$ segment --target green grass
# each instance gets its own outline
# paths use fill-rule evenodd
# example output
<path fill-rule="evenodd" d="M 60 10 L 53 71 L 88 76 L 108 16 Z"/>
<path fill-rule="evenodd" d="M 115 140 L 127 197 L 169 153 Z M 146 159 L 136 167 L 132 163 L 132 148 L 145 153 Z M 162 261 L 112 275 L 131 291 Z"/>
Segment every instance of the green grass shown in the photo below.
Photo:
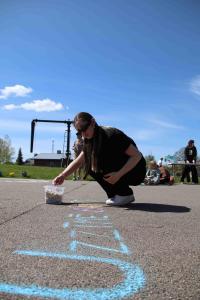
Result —
<path fill-rule="evenodd" d="M 0 164 L 0 173 L 2 174 L 0 177 L 11 178 L 19 178 L 38 179 L 51 180 L 64 170 L 64 168 L 58 167 L 54 167 L 34 166 L 26 165 L 6 164 Z M 94 179 L 88 175 L 87 180 L 91 181 Z M 27 178 L 22 175 L 23 171 L 27 173 Z M 67 179 L 71 180 L 73 177 L 73 175 L 70 175 Z"/>
<path fill-rule="evenodd" d="M 58 167 L 49 167 L 24 165 L 6 164 L 0 164 L 0 171 L 2 175 L 2 177 L 9 178 L 21 178 L 38 179 L 51 180 L 64 170 L 64 168 Z M 180 178 L 179 176 L 175 176 L 175 183 L 180 183 Z M 27 177 L 22 176 L 22 172 L 26 172 L 27 173 Z M 88 176 L 87 180 L 92 180 L 94 179 L 89 176 Z M 68 177 L 68 179 L 72 179 L 72 175 Z M 13 175 L 9 174 L 11 173 L 15 173 Z M 199 180 L 200 182 L 200 177 Z"/>
<path fill-rule="evenodd" d="M 11 178 L 22 178 L 41 179 L 45 179 L 50 180 L 54 178 L 61 172 L 65 169 L 64 168 L 54 167 L 43 167 L 26 165 L 4 164 L 0 164 L 0 172 L 2 173 L 2 177 Z M 27 173 L 27 177 L 22 176 L 22 172 L 26 172 Z M 12 176 L 11 173 L 14 173 Z"/>

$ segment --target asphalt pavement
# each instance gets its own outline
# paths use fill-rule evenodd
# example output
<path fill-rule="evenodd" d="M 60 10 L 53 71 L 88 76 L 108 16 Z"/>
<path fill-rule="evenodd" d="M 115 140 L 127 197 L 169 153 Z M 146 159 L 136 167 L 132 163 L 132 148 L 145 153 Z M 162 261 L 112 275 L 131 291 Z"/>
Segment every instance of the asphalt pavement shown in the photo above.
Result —
<path fill-rule="evenodd" d="M 191 299 L 196 300 L 200 299 L 200 185 L 146 186 L 133 187 L 136 202 L 124 207 L 109 207 L 105 205 L 106 195 L 95 181 L 65 181 L 64 185 L 65 189 L 62 205 L 45 204 L 44 186 L 51 182 L 42 180 L 10 179 L 0 178 L 0 299 L 14 300 L 29 299 L 66 299 L 75 300 L 146 299 L 150 300 L 161 299 L 165 300 L 172 299 Z"/>

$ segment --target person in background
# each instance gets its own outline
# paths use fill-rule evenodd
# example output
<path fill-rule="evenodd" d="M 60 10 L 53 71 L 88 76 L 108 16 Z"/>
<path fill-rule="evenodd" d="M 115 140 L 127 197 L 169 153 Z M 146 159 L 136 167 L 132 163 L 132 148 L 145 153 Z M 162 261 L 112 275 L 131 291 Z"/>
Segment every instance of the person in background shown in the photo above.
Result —
<path fill-rule="evenodd" d="M 174 184 L 174 176 L 170 175 L 170 173 L 162 164 L 160 167 L 159 165 L 160 175 L 160 180 L 159 184 L 167 184 L 171 185 Z"/>
<path fill-rule="evenodd" d="M 198 184 L 198 176 L 196 166 L 195 167 L 197 156 L 197 150 L 195 146 L 194 145 L 194 140 L 189 140 L 187 145 L 184 150 L 185 162 L 185 166 L 184 166 L 181 178 L 181 183 L 184 183 L 184 180 L 186 176 L 189 183 L 190 179 L 189 173 L 191 172 L 192 174 L 192 183 L 194 184 Z"/>
<path fill-rule="evenodd" d="M 162 156 L 158 162 L 158 165 L 159 167 L 163 165 L 163 158 Z"/>
<path fill-rule="evenodd" d="M 80 154 L 83 149 L 83 140 L 81 134 L 77 132 L 76 134 L 77 138 L 73 146 L 74 156 L 75 160 Z M 83 169 L 83 168 L 82 164 L 78 169 L 74 171 L 73 178 L 73 180 L 77 180 L 81 179 L 81 173 Z M 77 175 L 78 173 L 78 177 Z"/>
<path fill-rule="evenodd" d="M 53 180 L 53 185 L 62 184 L 65 178 L 75 171 L 80 165 L 84 164 L 85 175 L 84 178 L 89 174 L 91 176 L 97 181 L 107 194 L 108 198 L 105 203 L 108 205 L 113 205 L 118 206 L 125 205 L 134 201 L 135 200 L 132 189 L 128 185 L 140 185 L 144 180 L 146 172 L 146 161 L 133 140 L 120 130 L 112 127 L 107 127 L 99 126 L 93 116 L 86 112 L 79 112 L 74 119 L 74 126 L 84 139 L 83 150 L 75 160 L 69 164 L 67 168 L 62 172 Z"/>
<path fill-rule="evenodd" d="M 147 185 L 158 185 L 160 182 L 160 171 L 158 167 L 157 163 L 154 159 L 153 161 L 150 161 L 148 166 L 148 170 L 147 170 L 144 182 Z"/>
<path fill-rule="evenodd" d="M 174 176 L 171 176 L 169 171 L 168 170 L 163 164 L 163 158 L 160 158 L 159 162 L 158 160 L 158 165 L 160 172 L 160 180 L 159 184 L 167 184 L 171 185 L 174 184 Z"/>

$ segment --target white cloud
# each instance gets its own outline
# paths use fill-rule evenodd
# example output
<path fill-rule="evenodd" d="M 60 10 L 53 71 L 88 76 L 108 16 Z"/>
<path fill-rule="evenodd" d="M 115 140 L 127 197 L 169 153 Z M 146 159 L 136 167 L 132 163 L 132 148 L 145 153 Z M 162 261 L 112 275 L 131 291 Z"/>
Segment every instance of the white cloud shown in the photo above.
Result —
<path fill-rule="evenodd" d="M 7 86 L 2 89 L 0 89 L 0 99 L 6 99 L 12 96 L 17 97 L 24 97 L 31 93 L 33 91 L 32 88 L 23 86 L 24 85 L 17 85 L 19 84 L 12 86 Z"/>
<path fill-rule="evenodd" d="M 197 76 L 193 79 L 191 80 L 190 85 L 190 89 L 193 93 L 198 95 L 199 97 L 200 95 L 200 75 Z"/>
<path fill-rule="evenodd" d="M 6 110 L 21 109 L 33 111 L 40 112 L 48 112 L 61 110 L 64 108 L 62 104 L 61 103 L 57 103 L 54 101 L 50 99 L 46 98 L 47 99 L 37 100 L 33 100 L 32 102 L 28 102 L 20 104 L 21 105 L 9 104 L 2 107 Z"/>
<path fill-rule="evenodd" d="M 14 104 L 10 104 L 3 106 L 3 109 L 8 110 L 13 110 L 18 108 L 18 106 Z"/>
<path fill-rule="evenodd" d="M 150 120 L 151 123 L 158 125 L 161 127 L 165 128 L 178 129 L 184 129 L 184 127 L 182 126 L 171 123 L 166 122 L 159 120 Z"/>
<path fill-rule="evenodd" d="M 26 110 L 33 110 L 38 112 L 47 111 L 47 112 L 60 110 L 63 109 L 63 105 L 60 103 L 55 103 L 57 102 L 50 100 L 52 99 L 45 98 L 47 99 L 39 100 L 35 100 L 32 102 L 28 103 L 24 103 L 20 105 L 20 107 Z"/>

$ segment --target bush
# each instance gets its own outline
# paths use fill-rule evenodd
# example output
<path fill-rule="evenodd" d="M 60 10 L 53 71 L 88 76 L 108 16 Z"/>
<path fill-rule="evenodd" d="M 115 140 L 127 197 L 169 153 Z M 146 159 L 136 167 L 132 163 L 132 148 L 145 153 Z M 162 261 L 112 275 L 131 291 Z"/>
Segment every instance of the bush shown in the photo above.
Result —
<path fill-rule="evenodd" d="M 9 175 L 10 177 L 14 177 L 15 176 L 15 172 L 10 172 Z"/>
<path fill-rule="evenodd" d="M 21 175 L 23 176 L 21 177 L 28 177 L 28 175 L 26 171 L 22 171 Z"/>

